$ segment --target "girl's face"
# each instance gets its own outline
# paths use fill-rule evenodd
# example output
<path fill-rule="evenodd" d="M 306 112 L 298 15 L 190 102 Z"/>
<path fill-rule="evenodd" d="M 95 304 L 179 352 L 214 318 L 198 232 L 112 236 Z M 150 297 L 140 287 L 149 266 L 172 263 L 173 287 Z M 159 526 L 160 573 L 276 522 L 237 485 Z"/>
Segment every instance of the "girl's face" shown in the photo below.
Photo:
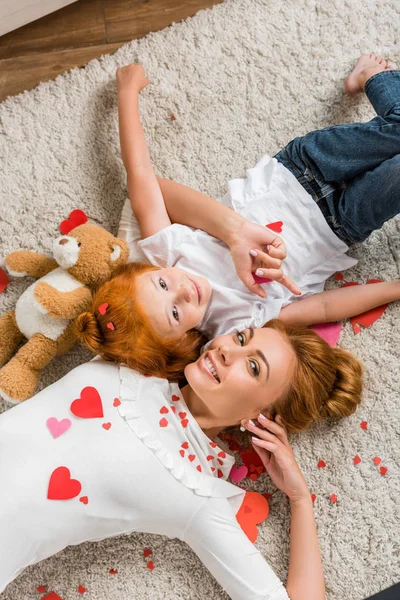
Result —
<path fill-rule="evenodd" d="M 203 429 L 212 428 L 222 428 L 240 424 L 241 421 L 256 418 L 260 412 L 266 412 L 284 392 L 294 373 L 296 358 L 292 348 L 281 333 L 271 328 L 251 329 L 215 338 L 210 346 L 195 363 L 191 363 L 185 369 L 185 376 L 195 397 L 188 405 L 190 410 Z"/>
<path fill-rule="evenodd" d="M 137 276 L 136 287 L 137 300 L 150 320 L 156 332 L 162 337 L 170 339 L 182 337 L 186 332 L 200 324 L 210 300 L 212 291 L 211 286 L 207 279 L 187 272 L 174 267 L 149 271 Z"/>

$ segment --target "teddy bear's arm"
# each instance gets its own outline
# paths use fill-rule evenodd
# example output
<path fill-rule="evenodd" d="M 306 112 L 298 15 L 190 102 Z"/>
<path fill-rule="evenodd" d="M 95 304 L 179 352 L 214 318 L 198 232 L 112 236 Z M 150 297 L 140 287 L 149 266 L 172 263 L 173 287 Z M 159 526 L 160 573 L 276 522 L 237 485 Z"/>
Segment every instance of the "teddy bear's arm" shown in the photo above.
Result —
<path fill-rule="evenodd" d="M 81 287 L 69 292 L 62 292 L 57 290 L 45 282 L 40 282 L 36 285 L 34 294 L 36 299 L 50 317 L 72 319 L 90 308 L 92 297 L 90 290 L 86 287 Z"/>
<path fill-rule="evenodd" d="M 57 268 L 59 266 L 55 260 L 44 255 L 31 251 L 16 251 L 8 255 L 5 259 L 5 263 L 9 273 L 12 275 L 19 277 L 30 276 L 40 278 Z"/>

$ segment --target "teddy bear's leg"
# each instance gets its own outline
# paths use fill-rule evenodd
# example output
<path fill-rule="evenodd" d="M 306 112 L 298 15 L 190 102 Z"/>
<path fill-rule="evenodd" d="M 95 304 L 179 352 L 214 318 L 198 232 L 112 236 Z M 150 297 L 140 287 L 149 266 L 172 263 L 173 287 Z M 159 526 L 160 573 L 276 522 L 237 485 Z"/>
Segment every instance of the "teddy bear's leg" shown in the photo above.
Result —
<path fill-rule="evenodd" d="M 41 334 L 34 335 L 0 371 L 0 395 L 6 400 L 12 403 L 21 402 L 31 397 L 35 391 L 40 377 L 41 371 L 54 357 L 57 353 L 58 342 L 45 337 Z"/>
<path fill-rule="evenodd" d="M 15 351 L 18 345 L 22 340 L 24 336 L 20 331 L 17 325 L 15 315 L 15 311 L 9 311 L 0 318 L 0 366 L 4 365 L 11 357 Z"/>

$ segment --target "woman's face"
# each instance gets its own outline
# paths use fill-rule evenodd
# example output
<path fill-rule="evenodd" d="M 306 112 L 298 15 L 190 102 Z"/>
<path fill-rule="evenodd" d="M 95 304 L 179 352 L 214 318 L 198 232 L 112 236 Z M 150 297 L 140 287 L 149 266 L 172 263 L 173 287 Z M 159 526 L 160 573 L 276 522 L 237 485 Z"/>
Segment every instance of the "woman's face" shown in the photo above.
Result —
<path fill-rule="evenodd" d="M 185 376 L 196 397 L 195 418 L 201 423 L 203 428 L 225 427 L 239 424 L 242 420 L 253 419 L 261 412 L 266 412 L 284 392 L 294 373 L 296 359 L 292 348 L 281 333 L 271 328 L 248 329 L 238 333 L 217 337 L 199 359 L 185 368 Z"/>
<path fill-rule="evenodd" d="M 178 268 L 173 267 L 148 271 L 138 276 L 136 282 L 136 296 L 139 303 L 151 322 L 156 332 L 161 336 L 168 339 L 181 338 L 186 332 L 200 324 L 210 300 L 212 291 L 211 286 L 207 279 L 186 272 Z"/>

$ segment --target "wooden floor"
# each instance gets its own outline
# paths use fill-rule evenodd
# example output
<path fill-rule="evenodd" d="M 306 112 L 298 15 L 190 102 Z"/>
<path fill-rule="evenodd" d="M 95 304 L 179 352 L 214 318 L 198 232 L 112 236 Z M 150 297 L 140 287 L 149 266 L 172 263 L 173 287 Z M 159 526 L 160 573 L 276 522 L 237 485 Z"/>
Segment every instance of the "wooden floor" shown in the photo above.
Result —
<path fill-rule="evenodd" d="M 122 45 L 128 41 L 142 37 L 152 31 L 157 31 L 191 16 L 200 10 L 221 3 L 223 0 L 80 0 L 71 5 L 0 37 L 0 102 L 7 97 L 33 88 L 40 82 L 54 78 L 59 74 L 76 66 L 81 66 L 94 58 L 114 52 Z"/>

